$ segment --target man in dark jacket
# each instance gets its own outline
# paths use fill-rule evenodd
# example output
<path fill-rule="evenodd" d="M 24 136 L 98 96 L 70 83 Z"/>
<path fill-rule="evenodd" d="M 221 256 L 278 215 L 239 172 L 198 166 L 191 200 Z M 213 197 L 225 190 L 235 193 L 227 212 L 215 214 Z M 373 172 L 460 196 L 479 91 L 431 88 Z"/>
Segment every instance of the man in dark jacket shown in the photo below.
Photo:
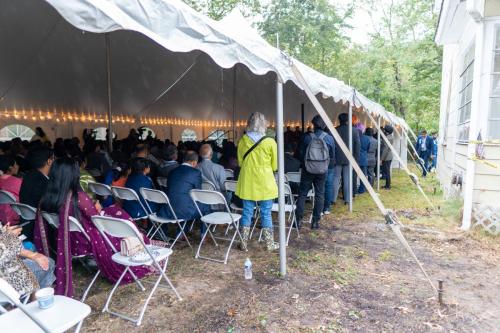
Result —
<path fill-rule="evenodd" d="M 19 199 L 20 203 L 26 204 L 37 209 L 42 196 L 46 190 L 49 179 L 48 177 L 54 157 L 52 150 L 43 146 L 39 146 L 29 151 L 27 155 L 27 160 L 31 168 L 31 169 L 24 177 L 21 185 Z M 26 236 L 28 241 L 33 241 L 33 235 L 34 223 L 31 223 L 24 226 L 22 233 Z"/>
<path fill-rule="evenodd" d="M 164 147 L 163 156 L 163 161 L 160 165 L 159 169 L 158 170 L 158 176 L 161 177 L 168 177 L 169 173 L 180 165 L 177 161 L 178 158 L 178 154 L 177 149 L 174 145 L 170 145 L 165 148 Z"/>
<path fill-rule="evenodd" d="M 296 159 L 294 156 L 294 148 L 293 144 L 289 143 L 291 144 L 285 144 L 285 152 L 284 161 L 285 173 L 292 172 L 299 172 L 300 170 L 301 164 L 300 160 Z"/>
<path fill-rule="evenodd" d="M 314 127 L 314 132 L 304 136 L 300 146 L 300 155 L 302 163 L 301 181 L 299 187 L 299 196 L 297 201 L 296 214 L 299 228 L 304 212 L 304 208 L 306 197 L 313 185 L 315 193 L 314 202 L 314 208 L 311 229 L 318 229 L 324 204 L 325 182 L 328 173 L 314 174 L 307 171 L 305 165 L 305 157 L 309 145 L 313 139 L 314 136 L 323 140 L 328 148 L 328 153 L 330 160 L 334 158 L 335 154 L 335 147 L 333 137 L 324 132 L 325 124 L 320 116 L 317 115 L 311 120 Z"/>
<path fill-rule="evenodd" d="M 174 210 L 178 218 L 187 221 L 194 220 L 200 217 L 198 212 L 190 195 L 190 191 L 193 189 L 201 189 L 202 183 L 202 172 L 196 168 L 198 163 L 198 154 L 193 151 L 187 151 L 184 157 L 182 164 L 170 172 L 167 179 L 167 195 Z M 159 212 L 159 216 L 170 218 L 174 218 L 168 208 L 162 207 Z M 205 213 L 206 206 L 199 205 L 202 210 L 202 213 Z M 202 232 L 204 232 L 204 228 L 202 226 Z"/>
<path fill-rule="evenodd" d="M 333 203 L 335 203 L 337 199 L 340 187 L 341 177 L 343 181 L 342 184 L 344 201 L 347 205 L 349 202 L 351 189 L 349 186 L 349 162 L 342 150 L 338 149 L 336 155 L 336 164 L 334 174 L 334 186 Z M 349 124 L 348 126 L 349 117 L 347 113 L 341 113 L 338 118 L 340 125 L 336 128 L 347 148 L 349 144 Z M 360 139 L 358 130 L 353 127 L 352 130 L 352 154 L 357 161 L 359 160 L 360 148 Z"/>
<path fill-rule="evenodd" d="M 381 166 L 381 171 L 384 176 L 386 181 L 384 189 L 391 189 L 391 167 L 393 156 L 392 151 L 387 143 L 386 143 L 384 139 L 381 143 L 381 152 L 380 156 L 381 160 L 380 162 Z M 390 125 L 385 125 L 383 129 L 384 133 L 386 136 L 390 144 L 393 145 L 393 127 Z"/>
<path fill-rule="evenodd" d="M 371 147 L 371 139 L 372 137 L 365 134 L 360 136 L 360 153 L 359 162 L 358 162 L 361 169 L 366 177 L 369 178 L 368 171 L 368 153 Z M 361 182 L 358 191 L 359 194 L 365 193 L 366 189 L 365 185 Z M 368 128 L 365 131 L 365 132 L 372 129 Z"/>
<path fill-rule="evenodd" d="M 429 160 L 432 154 L 433 148 L 433 142 L 432 138 L 427 135 L 427 131 L 423 130 L 418 138 L 415 146 L 419 159 L 420 164 L 423 170 L 423 177 L 426 177 L 429 166 Z"/>

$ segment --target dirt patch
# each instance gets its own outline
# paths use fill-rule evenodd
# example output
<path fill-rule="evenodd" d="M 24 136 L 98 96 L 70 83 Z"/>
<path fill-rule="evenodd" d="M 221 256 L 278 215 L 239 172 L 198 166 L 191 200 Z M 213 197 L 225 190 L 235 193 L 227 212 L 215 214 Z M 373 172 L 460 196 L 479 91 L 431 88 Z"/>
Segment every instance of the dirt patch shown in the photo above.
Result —
<path fill-rule="evenodd" d="M 278 276 L 278 253 L 270 254 L 263 250 L 263 244 L 253 240 L 250 251 L 246 254 L 234 249 L 227 265 L 194 259 L 194 252 L 187 246 L 176 247 L 167 272 L 183 298 L 180 302 L 167 290 L 159 290 L 150 303 L 142 325 L 139 329 L 126 321 L 100 312 L 111 286 L 101 279 L 88 300 L 94 312 L 84 323 L 82 332 L 373 332 L 500 332 L 500 271 L 498 249 L 483 246 L 481 242 L 470 237 L 454 237 L 456 230 L 451 231 L 441 238 L 432 233 L 404 230 L 406 236 L 435 283 L 442 278 L 445 282 L 445 306 L 441 307 L 437 304 L 435 293 L 389 229 L 377 218 L 340 219 L 333 214 L 324 219 L 320 231 L 309 231 L 305 225 L 298 239 L 293 235 L 288 250 L 288 276 L 283 279 Z M 139 291 L 134 284 L 119 288 L 113 308 L 120 311 L 129 311 L 145 300 L 146 293 Z M 243 277 L 243 262 L 248 255 L 254 264 L 254 279 L 246 282 Z M 92 278 L 89 273 L 78 270 L 79 293 Z M 405 214 L 410 218 L 418 213 L 407 210 Z M 214 251 L 213 244 L 204 249 L 209 253 Z"/>

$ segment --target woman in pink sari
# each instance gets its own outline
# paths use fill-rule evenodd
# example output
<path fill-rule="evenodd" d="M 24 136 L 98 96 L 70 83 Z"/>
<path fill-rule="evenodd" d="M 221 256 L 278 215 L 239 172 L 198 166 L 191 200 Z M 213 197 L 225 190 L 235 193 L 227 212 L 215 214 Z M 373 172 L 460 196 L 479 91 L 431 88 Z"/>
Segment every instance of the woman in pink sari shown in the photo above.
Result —
<path fill-rule="evenodd" d="M 15 197 L 16 201 L 19 201 L 19 194 L 22 182 L 22 179 L 13 176 L 17 174 L 19 168 L 14 158 L 10 156 L 6 155 L 0 155 L 0 190 L 8 191 L 10 193 Z M 17 224 L 19 220 L 19 216 L 13 211 L 9 205 L 0 205 L 0 221 L 4 224 L 8 223 L 9 225 Z"/>
<path fill-rule="evenodd" d="M 63 157 L 54 161 L 49 176 L 50 180 L 45 194 L 41 200 L 39 210 L 59 214 L 59 220 L 60 224 L 57 230 L 56 283 L 56 294 L 73 297 L 72 268 L 72 256 L 81 255 L 92 255 L 95 259 L 102 275 L 112 283 L 116 282 L 123 271 L 124 267 L 115 263 L 111 258 L 114 253 L 91 221 L 92 216 L 102 214 L 124 219 L 131 219 L 123 211 L 116 207 L 110 207 L 109 211 L 102 210 L 99 204 L 95 205 L 85 192 L 81 188 L 79 184 L 79 168 L 77 162 L 67 157 Z M 39 214 L 35 227 L 35 244 L 40 252 L 49 255 L 48 226 Z M 90 243 L 80 232 L 69 232 L 68 216 L 76 217 L 90 237 Z M 139 266 L 133 269 L 133 272 L 139 279 L 150 272 L 149 268 Z M 120 239 L 110 237 L 116 250 L 120 250 Z M 128 272 L 122 283 L 129 283 L 134 280 Z M 146 243 L 150 242 L 145 238 Z"/>

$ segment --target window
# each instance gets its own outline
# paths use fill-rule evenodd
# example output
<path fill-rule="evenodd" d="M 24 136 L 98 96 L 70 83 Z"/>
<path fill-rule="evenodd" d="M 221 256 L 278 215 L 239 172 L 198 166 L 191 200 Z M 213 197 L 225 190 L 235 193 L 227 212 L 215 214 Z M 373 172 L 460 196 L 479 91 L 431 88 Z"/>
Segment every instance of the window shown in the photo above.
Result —
<path fill-rule="evenodd" d="M 184 142 L 191 141 L 196 141 L 197 137 L 197 135 L 195 131 L 191 129 L 186 129 L 182 132 L 181 136 L 181 140 Z"/>
<path fill-rule="evenodd" d="M 26 126 L 19 124 L 12 124 L 14 125 L 10 125 L 3 127 L 0 131 L 0 140 L 1 142 L 5 141 L 9 141 L 13 139 L 18 137 L 22 139 L 23 141 L 26 140 L 31 140 L 31 139 L 35 134 L 35 132 L 30 128 Z"/>
<path fill-rule="evenodd" d="M 214 130 L 214 131 L 210 133 L 207 139 L 211 141 L 215 141 L 217 144 L 217 145 L 221 146 L 224 139 L 227 139 L 227 136 L 225 131 L 221 130 Z"/>
<path fill-rule="evenodd" d="M 488 118 L 488 135 L 487 139 L 500 139 L 500 25 L 496 29 L 496 33 L 495 44 L 493 50 L 493 65 L 491 82 L 489 115 Z"/>
<path fill-rule="evenodd" d="M 460 83 L 458 115 L 458 141 L 468 141 L 470 124 L 471 106 L 473 83 L 474 57 L 474 44 L 466 52 L 464 58 L 463 70 L 460 76 Z"/>
<path fill-rule="evenodd" d="M 97 141 L 106 141 L 107 127 L 99 127 L 92 130 L 92 134 L 93 138 Z M 113 139 L 116 138 L 116 135 L 113 131 Z"/>
<path fill-rule="evenodd" d="M 142 140 L 146 140 L 150 135 L 152 139 L 156 138 L 156 133 L 151 128 L 144 126 L 143 126 L 138 129 L 139 135 L 140 133 L 139 139 Z"/>

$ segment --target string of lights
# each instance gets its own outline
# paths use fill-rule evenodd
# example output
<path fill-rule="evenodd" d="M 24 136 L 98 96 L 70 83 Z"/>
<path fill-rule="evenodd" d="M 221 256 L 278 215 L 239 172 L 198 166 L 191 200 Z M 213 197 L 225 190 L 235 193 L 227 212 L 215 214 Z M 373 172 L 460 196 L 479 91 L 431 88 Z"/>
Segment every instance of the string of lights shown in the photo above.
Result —
<path fill-rule="evenodd" d="M 36 122 L 41 121 L 54 121 L 58 123 L 74 122 L 95 123 L 108 123 L 108 116 L 105 114 L 60 110 L 54 109 L 50 110 L 32 109 L 4 109 L 0 110 L 0 118 L 8 120 L 20 120 Z M 232 121 L 228 120 L 203 120 L 161 117 L 147 117 L 143 116 L 137 117 L 119 114 L 112 117 L 112 123 L 138 125 L 158 125 L 165 126 L 169 125 L 174 126 L 217 128 L 232 128 Z M 300 121 L 289 121 L 284 125 L 292 127 L 301 126 Z M 246 120 L 237 120 L 234 126 L 240 128 L 246 126 Z M 276 122 L 272 121 L 269 126 L 274 128 Z M 308 122 L 306 128 L 312 125 Z"/>

